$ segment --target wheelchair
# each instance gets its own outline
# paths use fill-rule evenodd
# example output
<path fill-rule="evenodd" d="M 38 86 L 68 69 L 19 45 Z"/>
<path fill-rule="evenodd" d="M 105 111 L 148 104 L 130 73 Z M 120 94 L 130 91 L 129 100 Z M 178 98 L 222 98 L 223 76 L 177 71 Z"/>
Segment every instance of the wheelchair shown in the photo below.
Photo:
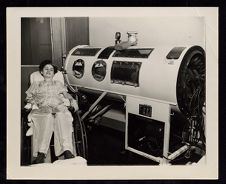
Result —
<path fill-rule="evenodd" d="M 75 112 L 74 113 L 72 108 L 68 107 L 70 112 L 71 112 L 73 119 L 73 136 L 72 134 L 73 140 L 73 147 L 75 156 L 79 156 L 82 157 L 87 160 L 88 158 L 88 148 L 86 130 L 84 123 L 81 119 L 80 116 L 80 111 Z M 30 130 L 28 116 L 32 109 L 28 109 L 24 108 L 21 113 L 21 165 L 29 165 L 31 164 L 33 159 L 32 152 L 32 136 L 26 135 L 28 130 Z M 61 157 L 57 158 L 54 153 L 53 144 L 52 145 L 53 141 L 54 132 L 53 134 L 50 145 L 49 150 L 46 157 L 45 162 L 53 162 L 59 159 L 61 159 Z M 37 72 L 33 72 L 30 76 L 30 83 L 34 83 L 32 82 L 37 81 L 44 80 L 38 70 Z M 58 80 L 64 83 L 64 79 L 63 74 L 59 71 L 54 75 L 54 80 Z M 76 94 L 70 94 L 75 98 L 76 98 Z"/>

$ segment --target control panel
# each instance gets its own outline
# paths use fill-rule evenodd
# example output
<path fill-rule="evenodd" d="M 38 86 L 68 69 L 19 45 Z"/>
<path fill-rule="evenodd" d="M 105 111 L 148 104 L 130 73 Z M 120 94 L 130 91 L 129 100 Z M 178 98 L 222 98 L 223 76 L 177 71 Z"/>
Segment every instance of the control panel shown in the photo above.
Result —
<path fill-rule="evenodd" d="M 149 105 L 143 104 L 139 104 L 139 114 L 142 115 L 150 117 L 152 116 L 152 107 Z"/>

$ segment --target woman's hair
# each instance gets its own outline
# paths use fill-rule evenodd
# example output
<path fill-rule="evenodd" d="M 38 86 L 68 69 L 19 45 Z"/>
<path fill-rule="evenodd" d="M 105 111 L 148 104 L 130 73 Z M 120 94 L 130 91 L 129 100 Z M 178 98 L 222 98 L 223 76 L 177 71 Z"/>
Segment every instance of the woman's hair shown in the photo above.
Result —
<path fill-rule="evenodd" d="M 41 62 L 39 66 L 39 71 L 41 72 L 46 65 L 49 64 L 53 66 L 54 70 L 54 74 L 57 73 L 58 69 L 55 65 L 53 65 L 51 60 L 45 60 Z"/>

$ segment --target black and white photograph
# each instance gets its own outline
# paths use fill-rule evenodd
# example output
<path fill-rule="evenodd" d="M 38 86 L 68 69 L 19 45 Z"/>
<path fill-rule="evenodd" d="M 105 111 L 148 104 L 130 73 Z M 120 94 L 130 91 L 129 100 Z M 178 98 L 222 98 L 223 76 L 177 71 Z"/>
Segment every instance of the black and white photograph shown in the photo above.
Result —
<path fill-rule="evenodd" d="M 55 179 L 53 173 L 48 173 L 49 169 L 59 170 L 59 174 L 56 179 L 70 179 L 74 178 L 83 179 L 109 179 L 131 179 L 199 178 L 212 179 L 217 178 L 217 170 L 218 166 L 217 157 L 218 152 L 217 131 L 218 126 L 217 117 L 217 103 L 212 96 L 218 92 L 214 89 L 217 79 L 216 71 L 217 63 L 217 8 L 197 8 L 111 8 L 107 9 L 95 8 L 8 8 L 7 56 L 8 87 L 13 89 L 8 96 L 8 108 L 7 141 L 7 150 L 8 178 L 46 178 Z"/>

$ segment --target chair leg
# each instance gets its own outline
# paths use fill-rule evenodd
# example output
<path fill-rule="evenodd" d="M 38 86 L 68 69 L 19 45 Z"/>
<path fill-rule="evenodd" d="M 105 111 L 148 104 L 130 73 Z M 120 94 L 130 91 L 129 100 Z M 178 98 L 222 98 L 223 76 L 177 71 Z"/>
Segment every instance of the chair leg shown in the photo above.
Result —
<path fill-rule="evenodd" d="M 50 162 L 53 162 L 57 160 L 58 159 L 55 155 L 54 144 L 54 133 L 53 133 L 51 138 L 50 145 L 50 150 L 49 148 L 50 156 Z"/>

